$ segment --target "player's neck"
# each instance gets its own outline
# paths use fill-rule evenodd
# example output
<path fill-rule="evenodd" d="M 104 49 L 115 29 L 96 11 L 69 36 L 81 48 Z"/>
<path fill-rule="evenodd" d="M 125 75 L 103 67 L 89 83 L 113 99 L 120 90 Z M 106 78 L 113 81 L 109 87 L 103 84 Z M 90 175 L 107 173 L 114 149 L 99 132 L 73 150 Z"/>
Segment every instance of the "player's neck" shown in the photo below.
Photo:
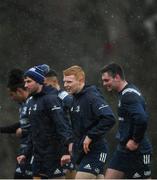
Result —
<path fill-rule="evenodd" d="M 128 83 L 128 82 L 124 80 L 122 81 L 121 81 L 117 89 L 118 92 L 122 91 L 124 88 Z"/>

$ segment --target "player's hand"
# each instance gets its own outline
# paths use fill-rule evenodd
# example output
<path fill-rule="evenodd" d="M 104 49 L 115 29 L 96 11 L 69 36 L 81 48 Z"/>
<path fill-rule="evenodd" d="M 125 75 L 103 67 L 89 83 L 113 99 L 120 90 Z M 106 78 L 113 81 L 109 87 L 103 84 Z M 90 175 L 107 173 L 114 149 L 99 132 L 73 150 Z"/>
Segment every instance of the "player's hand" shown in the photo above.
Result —
<path fill-rule="evenodd" d="M 137 149 L 139 146 L 140 145 L 133 140 L 131 139 L 127 142 L 126 147 L 127 149 L 131 151 L 133 151 L 137 150 Z"/>
<path fill-rule="evenodd" d="M 65 164 L 70 162 L 71 160 L 71 156 L 69 155 L 63 155 L 61 158 L 61 166 L 63 166 Z"/>
<path fill-rule="evenodd" d="M 90 150 L 89 147 L 90 143 L 91 145 L 92 140 L 93 139 L 91 139 L 87 136 L 86 136 L 83 142 L 83 149 L 86 155 Z"/>
<path fill-rule="evenodd" d="M 26 158 L 26 156 L 25 155 L 21 155 L 17 157 L 17 160 L 18 164 L 21 164 L 25 162 Z"/>
<path fill-rule="evenodd" d="M 19 139 L 22 135 L 22 128 L 18 128 L 16 131 L 16 137 L 19 137 Z"/>

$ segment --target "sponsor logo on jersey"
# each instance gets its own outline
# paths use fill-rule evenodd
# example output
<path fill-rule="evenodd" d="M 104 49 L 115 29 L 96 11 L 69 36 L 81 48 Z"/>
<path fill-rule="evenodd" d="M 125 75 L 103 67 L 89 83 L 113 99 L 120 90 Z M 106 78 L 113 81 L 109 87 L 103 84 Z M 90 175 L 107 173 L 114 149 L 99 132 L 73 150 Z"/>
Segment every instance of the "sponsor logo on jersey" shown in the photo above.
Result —
<path fill-rule="evenodd" d="M 53 111 L 56 110 L 61 109 L 61 107 L 54 105 L 51 110 Z"/>
<path fill-rule="evenodd" d="M 80 112 L 80 106 L 79 105 L 75 107 L 73 107 L 71 108 L 71 112 Z"/>
<path fill-rule="evenodd" d="M 33 107 L 29 107 L 28 112 L 28 114 L 31 114 L 31 111 L 36 111 L 37 109 L 37 104 L 34 104 Z"/>

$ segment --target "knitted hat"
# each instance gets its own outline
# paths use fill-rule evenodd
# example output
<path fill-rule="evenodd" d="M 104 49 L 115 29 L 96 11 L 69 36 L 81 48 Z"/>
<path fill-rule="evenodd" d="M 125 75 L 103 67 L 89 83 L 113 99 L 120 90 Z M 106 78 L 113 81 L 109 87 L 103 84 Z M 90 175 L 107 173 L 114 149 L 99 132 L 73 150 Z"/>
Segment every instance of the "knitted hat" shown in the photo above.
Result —
<path fill-rule="evenodd" d="M 46 64 L 43 64 L 36 66 L 44 71 L 44 75 L 46 75 L 50 70 L 50 66 Z"/>
<path fill-rule="evenodd" d="M 44 73 L 45 77 L 57 77 L 57 73 L 54 69 L 50 68 L 50 66 L 46 64 L 44 64 L 36 66 L 38 67 L 44 71 Z"/>
<path fill-rule="evenodd" d="M 39 67 L 37 66 L 35 66 L 27 70 L 24 74 L 25 78 L 27 76 L 31 78 L 35 81 L 40 84 L 43 84 L 44 82 L 45 77 L 44 74 L 45 74 L 43 70 Z"/>

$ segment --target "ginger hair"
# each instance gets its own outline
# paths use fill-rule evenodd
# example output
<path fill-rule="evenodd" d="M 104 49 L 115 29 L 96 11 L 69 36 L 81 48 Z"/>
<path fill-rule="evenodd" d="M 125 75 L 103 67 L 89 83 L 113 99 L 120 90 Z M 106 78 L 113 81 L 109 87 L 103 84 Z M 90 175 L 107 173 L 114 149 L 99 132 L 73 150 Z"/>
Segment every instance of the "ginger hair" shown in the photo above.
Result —
<path fill-rule="evenodd" d="M 73 65 L 75 66 L 72 66 L 68 68 L 63 71 L 63 75 L 66 76 L 74 75 L 78 81 L 79 80 L 81 79 L 85 80 L 85 73 L 83 69 L 79 66 L 77 65 Z"/>

